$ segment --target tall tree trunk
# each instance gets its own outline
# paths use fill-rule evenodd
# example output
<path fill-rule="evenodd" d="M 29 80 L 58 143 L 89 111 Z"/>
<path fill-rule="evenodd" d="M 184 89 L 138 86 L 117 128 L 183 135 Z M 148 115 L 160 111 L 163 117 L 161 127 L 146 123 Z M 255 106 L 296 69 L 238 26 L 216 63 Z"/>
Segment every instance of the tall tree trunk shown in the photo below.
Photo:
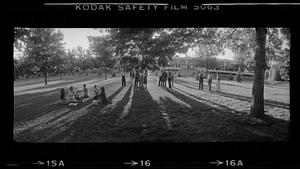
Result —
<path fill-rule="evenodd" d="M 266 68 L 265 53 L 265 47 L 266 35 L 267 29 L 265 28 L 256 28 L 256 47 L 255 60 L 255 64 L 254 81 L 252 91 L 252 101 L 250 110 L 250 114 L 252 117 L 259 118 L 263 118 L 264 116 L 264 76 Z"/>
<path fill-rule="evenodd" d="M 47 85 L 47 71 L 44 72 L 45 81 L 45 85 Z"/>

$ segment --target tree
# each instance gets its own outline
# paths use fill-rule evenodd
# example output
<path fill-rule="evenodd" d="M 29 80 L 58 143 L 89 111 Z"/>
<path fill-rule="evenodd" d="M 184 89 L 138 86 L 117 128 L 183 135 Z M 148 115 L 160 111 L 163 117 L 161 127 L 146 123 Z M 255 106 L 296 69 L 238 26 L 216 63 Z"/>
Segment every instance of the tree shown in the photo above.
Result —
<path fill-rule="evenodd" d="M 197 49 L 196 50 L 196 54 L 197 58 L 195 59 L 194 66 L 199 67 L 206 67 L 207 70 L 211 68 L 216 68 L 218 66 L 216 57 L 213 57 L 219 54 L 220 52 L 219 48 L 215 45 L 199 45 Z"/>
<path fill-rule="evenodd" d="M 266 48 L 267 61 L 269 65 L 270 68 L 269 73 L 269 80 L 273 81 L 278 80 L 279 80 L 280 76 L 280 71 L 283 67 L 285 69 L 289 69 L 289 64 L 286 64 L 290 57 L 289 52 L 290 54 L 290 40 L 289 29 L 285 28 L 269 28 L 267 33 Z"/>
<path fill-rule="evenodd" d="M 64 54 L 63 39 L 63 35 L 60 31 L 56 32 L 55 33 L 55 29 L 49 28 L 32 28 L 31 31 L 30 36 L 27 38 L 25 52 L 28 56 L 28 60 L 30 60 L 32 65 L 35 66 L 39 67 L 41 72 L 44 74 L 45 80 L 45 85 L 47 85 L 47 79 L 48 73 L 54 71 L 56 66 L 57 66 L 61 65 L 62 61 L 61 55 L 62 57 Z"/>
<path fill-rule="evenodd" d="M 14 60 L 14 81 L 18 79 L 20 74 L 20 65 L 21 67 L 19 60 L 15 59 Z"/>
<path fill-rule="evenodd" d="M 115 47 L 114 51 L 115 55 L 122 59 L 122 63 L 128 64 L 128 61 L 132 61 L 134 62 L 129 64 L 135 64 L 136 59 L 127 59 L 123 60 L 124 57 L 128 58 L 137 58 L 139 61 L 137 66 L 143 68 L 148 67 L 146 68 L 154 69 L 160 66 L 166 66 L 169 60 L 177 53 L 186 53 L 189 47 L 189 43 L 193 41 L 193 36 L 189 34 L 195 32 L 191 29 L 183 28 L 116 28 L 109 31 L 112 38 L 112 42 Z M 126 60 L 127 62 L 123 62 Z"/>
<path fill-rule="evenodd" d="M 246 44 L 243 44 L 242 46 L 241 44 L 239 49 L 235 51 L 234 55 L 233 60 L 236 65 L 238 65 L 238 68 L 239 72 L 244 72 L 244 68 L 245 64 L 244 62 L 249 58 L 251 57 L 247 55 L 248 50 L 246 46 Z"/>
<path fill-rule="evenodd" d="M 76 50 L 74 47 L 72 50 L 68 49 L 68 53 L 66 55 L 65 61 L 67 66 L 66 66 L 68 70 L 68 71 L 72 73 L 73 76 L 74 74 L 75 69 L 74 69 L 76 65 L 76 57 L 75 59 L 76 55 Z"/>
<path fill-rule="evenodd" d="M 26 28 L 17 27 L 15 28 L 14 29 L 14 47 L 19 50 L 21 50 L 23 47 L 24 43 L 26 43 L 27 38 L 30 36 L 31 30 L 32 29 Z"/>
<path fill-rule="evenodd" d="M 121 63 L 129 64 L 127 63 L 131 61 L 137 61 L 134 59 L 128 59 L 128 57 L 133 58 L 138 58 L 139 62 L 139 66 L 143 67 L 152 68 L 156 68 L 160 66 L 166 66 L 170 60 L 174 57 L 176 53 L 186 53 L 188 49 L 196 45 L 201 44 L 214 44 L 215 40 L 215 28 L 115 28 L 108 31 L 112 39 L 112 43 L 113 43 L 115 47 L 114 54 L 123 60 Z M 126 58 L 123 61 L 124 56 Z"/>
<path fill-rule="evenodd" d="M 252 97 L 252 103 L 250 111 L 251 116 L 259 118 L 263 117 L 264 113 L 264 100 L 263 96 L 264 88 L 264 76 L 268 61 L 269 63 L 273 61 L 286 63 L 286 61 L 289 61 L 289 54 L 290 38 L 289 29 L 285 28 L 254 28 L 225 28 L 220 35 L 220 39 L 223 39 L 224 47 L 227 47 L 234 51 L 238 51 L 241 50 L 244 55 L 246 59 L 244 63 L 248 63 L 250 68 L 253 67 L 253 62 L 251 58 L 255 52 L 254 61 L 254 73 L 255 75 L 253 84 Z"/>
<path fill-rule="evenodd" d="M 255 69 L 253 86 L 252 91 L 252 99 L 250 111 L 250 115 L 256 118 L 263 118 L 264 116 L 264 78 L 266 67 L 266 51 L 265 47 L 266 43 L 266 39 L 267 29 L 265 28 L 256 28 L 256 40 L 255 61 Z"/>
<path fill-rule="evenodd" d="M 255 65 L 254 56 L 253 56 L 249 58 L 245 58 L 247 59 L 244 61 L 245 66 L 248 71 L 249 72 L 253 72 L 255 67 Z"/>
<path fill-rule="evenodd" d="M 34 74 L 36 77 L 37 79 L 37 73 L 40 69 L 38 68 L 40 67 L 34 66 L 31 70 Z"/>
<path fill-rule="evenodd" d="M 108 36 L 89 36 L 88 39 L 89 39 L 90 47 L 91 51 L 97 56 L 99 65 L 104 71 L 105 75 L 105 79 L 107 79 L 107 74 L 108 70 L 114 68 L 115 65 L 117 60 L 113 53 L 113 48 L 110 37 Z"/>

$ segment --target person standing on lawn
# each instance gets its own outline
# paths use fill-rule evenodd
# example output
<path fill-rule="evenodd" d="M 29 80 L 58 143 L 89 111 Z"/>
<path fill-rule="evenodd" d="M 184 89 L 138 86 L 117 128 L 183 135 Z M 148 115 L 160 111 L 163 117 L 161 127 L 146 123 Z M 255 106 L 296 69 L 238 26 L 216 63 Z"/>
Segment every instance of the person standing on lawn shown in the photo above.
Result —
<path fill-rule="evenodd" d="M 144 80 L 144 72 L 143 74 L 144 70 L 142 70 L 144 69 L 140 70 L 139 74 L 140 78 L 139 77 L 140 82 L 139 83 L 139 87 L 142 86 L 143 86 Z"/>
<path fill-rule="evenodd" d="M 159 84 L 157 85 L 162 86 L 162 70 L 160 70 L 158 74 L 159 78 Z"/>
<path fill-rule="evenodd" d="M 146 68 L 144 71 L 144 83 L 147 89 L 147 80 L 148 72 Z"/>
<path fill-rule="evenodd" d="M 164 70 L 163 69 L 162 78 L 162 86 L 165 87 L 166 87 L 167 76 L 168 76 L 167 72 Z"/>
<path fill-rule="evenodd" d="M 172 76 L 171 71 L 169 69 L 168 76 L 168 80 L 169 88 L 171 88 L 171 84 Z"/>
<path fill-rule="evenodd" d="M 132 71 L 130 71 L 129 76 L 130 74 L 130 80 L 132 77 Z"/>
<path fill-rule="evenodd" d="M 138 86 L 139 82 L 139 77 L 140 79 L 139 74 L 139 72 L 140 71 L 136 70 L 134 75 L 135 79 L 135 82 L 134 87 L 138 87 L 136 88 L 140 87 Z"/>
<path fill-rule="evenodd" d="M 202 71 L 198 73 L 199 86 L 199 90 L 203 90 L 203 85 L 204 75 L 203 71 Z"/>
<path fill-rule="evenodd" d="M 122 86 L 126 86 L 126 82 L 124 70 L 123 69 L 121 73 L 122 79 Z"/>
<path fill-rule="evenodd" d="M 217 72 L 217 74 L 216 81 L 217 79 L 216 87 L 218 92 L 220 92 L 220 82 L 221 78 L 219 72 Z"/>
<path fill-rule="evenodd" d="M 171 74 L 171 79 L 172 87 L 174 87 L 174 83 L 175 71 L 172 71 Z"/>
<path fill-rule="evenodd" d="M 131 83 L 133 83 L 134 77 L 134 70 L 132 70 L 131 73 Z"/>
<path fill-rule="evenodd" d="M 211 91 L 212 77 L 211 73 L 209 72 L 208 71 L 207 79 L 209 90 L 210 91 Z"/>

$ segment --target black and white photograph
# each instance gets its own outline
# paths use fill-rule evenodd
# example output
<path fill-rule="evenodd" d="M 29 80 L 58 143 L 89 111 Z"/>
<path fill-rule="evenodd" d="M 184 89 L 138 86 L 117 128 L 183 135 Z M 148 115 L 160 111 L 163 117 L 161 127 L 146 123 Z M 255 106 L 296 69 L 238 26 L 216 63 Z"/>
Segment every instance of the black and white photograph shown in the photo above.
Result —
<path fill-rule="evenodd" d="M 153 168 L 266 168 L 300 168 L 299 157 L 295 155 L 300 151 L 298 125 L 299 115 L 297 107 L 298 85 L 297 70 L 299 31 L 298 20 L 300 3 L 267 1 L 259 3 L 251 1 L 239 2 L 235 1 L 225 2 L 212 0 L 192 1 L 163 0 L 121 1 L 110 0 L 64 1 L 42 0 L 4 0 L 0 6 L 3 19 L 1 23 L 3 28 L 1 60 L 2 97 L 1 118 L 4 131 L 1 135 L 4 142 L 4 148 L 1 152 L 4 157 L 0 161 L 0 168 Z"/>
<path fill-rule="evenodd" d="M 45 28 L 14 27 L 14 51 L 13 56 L 14 66 L 14 107 L 13 140 L 22 143 L 70 143 L 168 142 L 288 142 L 290 115 L 290 42 L 291 36 L 289 27 L 268 27 L 264 28 L 244 27 L 197 27 L 175 28 Z"/>

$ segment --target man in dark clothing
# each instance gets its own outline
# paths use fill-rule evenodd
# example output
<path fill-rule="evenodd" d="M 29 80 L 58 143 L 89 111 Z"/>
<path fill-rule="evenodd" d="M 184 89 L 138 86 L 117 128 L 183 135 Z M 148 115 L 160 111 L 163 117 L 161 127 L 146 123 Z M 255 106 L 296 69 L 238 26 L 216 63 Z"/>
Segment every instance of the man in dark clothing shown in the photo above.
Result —
<path fill-rule="evenodd" d="M 172 75 L 170 69 L 168 73 L 168 78 L 169 88 L 171 88 Z"/>
<path fill-rule="evenodd" d="M 162 86 L 165 87 L 166 87 L 166 83 L 167 77 L 168 76 L 166 71 L 164 70 L 162 74 Z"/>
<path fill-rule="evenodd" d="M 204 78 L 203 71 L 199 72 L 199 76 L 198 74 L 199 80 L 199 90 L 203 90 L 203 80 Z"/>
<path fill-rule="evenodd" d="M 212 76 L 211 72 L 208 72 L 207 79 L 209 90 L 210 91 L 211 91 L 212 77 Z"/>
<path fill-rule="evenodd" d="M 159 84 L 157 85 L 162 86 L 162 71 L 160 70 L 158 75 L 159 77 Z"/>
<path fill-rule="evenodd" d="M 122 83 L 122 86 L 126 86 L 126 82 L 125 75 L 124 71 L 121 72 L 122 80 L 121 79 Z"/>
<path fill-rule="evenodd" d="M 135 76 L 135 83 L 134 87 L 138 87 L 139 79 L 139 71 L 137 69 L 135 72 L 134 78 Z"/>

